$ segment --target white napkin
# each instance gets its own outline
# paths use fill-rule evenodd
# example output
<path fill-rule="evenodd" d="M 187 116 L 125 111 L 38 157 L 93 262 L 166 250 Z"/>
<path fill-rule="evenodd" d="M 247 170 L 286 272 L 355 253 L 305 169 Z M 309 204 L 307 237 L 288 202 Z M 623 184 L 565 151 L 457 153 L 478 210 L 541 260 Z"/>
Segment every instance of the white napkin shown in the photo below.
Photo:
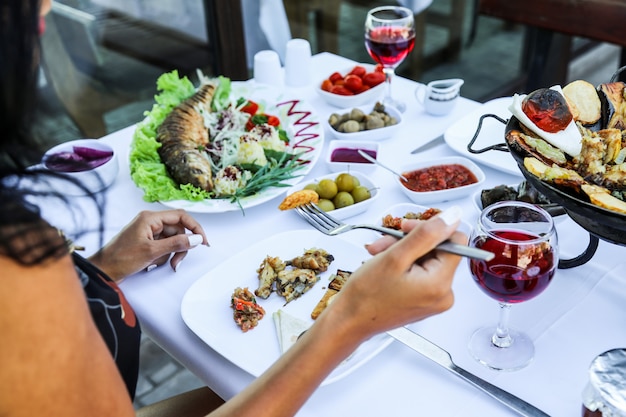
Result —
<path fill-rule="evenodd" d="M 277 52 L 281 58 L 281 62 L 285 62 L 286 48 L 287 41 L 291 39 L 291 34 L 288 20 L 282 0 L 260 0 L 260 6 L 259 23 L 260 27 L 264 33 L 271 48 Z"/>

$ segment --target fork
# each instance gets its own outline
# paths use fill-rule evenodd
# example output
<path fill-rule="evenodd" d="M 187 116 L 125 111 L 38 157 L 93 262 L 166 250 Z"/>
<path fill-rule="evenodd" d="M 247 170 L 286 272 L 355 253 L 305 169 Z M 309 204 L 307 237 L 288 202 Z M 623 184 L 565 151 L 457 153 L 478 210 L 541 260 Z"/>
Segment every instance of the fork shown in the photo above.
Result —
<path fill-rule="evenodd" d="M 296 212 L 311 225 L 319 231 L 329 236 L 333 236 L 347 232 L 356 229 L 367 229 L 375 231 L 401 239 L 405 236 L 404 232 L 371 224 L 362 224 L 352 225 L 341 222 L 311 203 L 309 203 L 296 207 Z M 495 255 L 491 252 L 476 248 L 448 241 L 444 241 L 437 246 L 436 249 L 450 253 L 479 260 L 488 261 L 494 258 Z"/>

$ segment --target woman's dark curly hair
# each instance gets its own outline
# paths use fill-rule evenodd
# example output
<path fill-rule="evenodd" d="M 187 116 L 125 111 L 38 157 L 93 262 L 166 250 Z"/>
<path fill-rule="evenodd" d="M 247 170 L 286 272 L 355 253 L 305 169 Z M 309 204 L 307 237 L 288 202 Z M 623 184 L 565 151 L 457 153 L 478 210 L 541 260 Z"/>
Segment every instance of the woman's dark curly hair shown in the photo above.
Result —
<path fill-rule="evenodd" d="M 40 0 L 0 0 L 0 255 L 8 256 L 25 265 L 37 264 L 67 254 L 65 240 L 41 218 L 39 209 L 33 201 L 40 197 L 58 198 L 70 206 L 67 197 L 50 188 L 42 188 L 38 191 L 23 186 L 52 177 L 63 177 L 66 181 L 77 182 L 62 175 L 28 167 L 32 161 L 39 161 L 43 152 L 30 134 L 36 108 L 40 58 L 39 21 Z M 103 197 L 91 194 L 92 199 L 102 219 Z M 99 231 L 104 227 L 100 224 Z"/>

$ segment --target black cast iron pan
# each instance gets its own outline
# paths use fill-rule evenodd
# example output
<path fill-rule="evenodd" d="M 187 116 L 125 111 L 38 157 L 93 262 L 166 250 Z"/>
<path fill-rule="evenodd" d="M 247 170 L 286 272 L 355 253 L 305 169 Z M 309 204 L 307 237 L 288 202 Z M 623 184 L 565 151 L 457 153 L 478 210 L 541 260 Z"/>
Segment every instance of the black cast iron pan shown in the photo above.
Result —
<path fill-rule="evenodd" d="M 513 115 L 507 122 L 505 130 L 506 143 L 509 151 L 516 161 L 519 169 L 528 182 L 550 200 L 561 205 L 572 219 L 592 235 L 611 243 L 626 246 L 626 215 L 621 214 L 592 204 L 582 195 L 571 194 L 537 178 L 524 167 L 523 159 L 527 156 L 508 142 L 509 132 L 520 129 L 520 123 Z"/>

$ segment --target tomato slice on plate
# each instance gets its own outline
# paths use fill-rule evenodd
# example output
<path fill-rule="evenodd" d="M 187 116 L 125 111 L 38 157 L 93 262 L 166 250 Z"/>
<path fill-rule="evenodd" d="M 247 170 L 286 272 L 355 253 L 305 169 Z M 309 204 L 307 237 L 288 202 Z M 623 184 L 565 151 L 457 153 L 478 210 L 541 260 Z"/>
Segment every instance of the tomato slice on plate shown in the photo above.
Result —
<path fill-rule="evenodd" d="M 255 115 L 259 108 L 258 104 L 250 100 L 247 100 L 246 104 L 241 108 L 241 111 L 248 114 L 252 116 Z"/>

